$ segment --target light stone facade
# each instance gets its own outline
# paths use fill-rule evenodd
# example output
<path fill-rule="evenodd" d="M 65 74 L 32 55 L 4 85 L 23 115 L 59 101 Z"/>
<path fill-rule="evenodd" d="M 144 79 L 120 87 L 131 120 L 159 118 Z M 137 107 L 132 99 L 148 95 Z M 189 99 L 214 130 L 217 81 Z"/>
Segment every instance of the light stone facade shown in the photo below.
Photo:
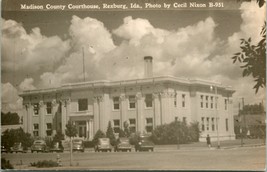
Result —
<path fill-rule="evenodd" d="M 123 128 L 124 122 L 127 122 L 132 130 L 144 133 L 150 133 L 152 129 L 157 126 L 177 120 L 184 121 L 189 124 L 195 121 L 199 122 L 201 133 L 200 141 L 204 141 L 208 133 L 213 141 L 217 139 L 217 125 L 219 129 L 218 132 L 221 140 L 235 139 L 233 116 L 233 103 L 232 95 L 235 91 L 230 88 L 214 82 L 184 78 L 180 78 L 169 76 L 163 76 L 155 77 L 151 76 L 146 78 L 140 79 L 117 81 L 101 81 L 85 82 L 62 85 L 61 87 L 55 88 L 26 91 L 19 95 L 23 98 L 24 112 L 24 127 L 25 131 L 40 137 L 53 136 L 59 130 L 65 133 L 65 126 L 70 119 L 76 126 L 78 131 L 78 136 L 92 141 L 95 132 L 99 129 L 106 132 L 109 120 L 115 129 Z M 211 90 L 211 86 L 217 90 Z"/>

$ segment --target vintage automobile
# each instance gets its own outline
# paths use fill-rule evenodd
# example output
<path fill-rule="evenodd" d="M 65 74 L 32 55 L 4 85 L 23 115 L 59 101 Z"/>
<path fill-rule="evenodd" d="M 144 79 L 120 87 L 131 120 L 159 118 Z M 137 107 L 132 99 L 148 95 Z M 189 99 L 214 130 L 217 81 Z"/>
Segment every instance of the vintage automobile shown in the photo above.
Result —
<path fill-rule="evenodd" d="M 119 138 L 117 143 L 114 148 L 114 152 L 124 151 L 128 151 L 131 152 L 131 148 L 132 148 L 131 146 L 128 138 Z"/>
<path fill-rule="evenodd" d="M 85 148 L 84 147 L 84 143 L 82 139 L 75 139 L 73 140 L 72 141 L 73 145 L 72 149 L 73 151 L 77 151 L 84 152 Z"/>
<path fill-rule="evenodd" d="M 1 145 L 1 153 L 8 153 L 9 152 L 7 148 L 5 146 Z"/>
<path fill-rule="evenodd" d="M 26 147 L 23 146 L 21 142 L 15 142 L 13 146 L 12 148 L 11 146 L 10 152 L 13 153 L 13 152 L 18 153 L 18 152 L 22 153 L 26 153 L 27 151 Z"/>
<path fill-rule="evenodd" d="M 47 147 L 45 141 L 43 140 L 35 140 L 32 146 L 31 147 L 31 152 L 33 153 L 34 152 L 38 152 L 36 153 L 41 152 L 46 152 L 47 151 Z"/>
<path fill-rule="evenodd" d="M 135 151 L 154 151 L 154 143 L 150 141 L 149 137 L 147 136 L 140 136 L 139 140 L 135 145 Z"/>
<path fill-rule="evenodd" d="M 95 146 L 95 152 L 99 152 L 102 151 L 100 152 L 106 151 L 107 153 L 107 151 L 111 152 L 112 148 L 111 144 L 110 143 L 110 139 L 108 138 L 99 138 L 97 144 Z"/>
<path fill-rule="evenodd" d="M 53 153 L 54 152 L 64 152 L 64 149 L 61 143 L 59 142 L 55 142 L 52 147 L 49 151 Z"/>

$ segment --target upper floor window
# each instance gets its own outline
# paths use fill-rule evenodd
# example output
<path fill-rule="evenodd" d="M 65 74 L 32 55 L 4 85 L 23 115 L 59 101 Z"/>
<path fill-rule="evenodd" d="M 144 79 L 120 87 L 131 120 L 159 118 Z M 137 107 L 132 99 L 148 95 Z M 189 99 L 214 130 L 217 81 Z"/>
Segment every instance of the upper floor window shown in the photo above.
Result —
<path fill-rule="evenodd" d="M 208 108 L 209 100 L 209 96 L 206 96 L 206 108 Z"/>
<path fill-rule="evenodd" d="M 203 97 L 205 96 L 201 95 L 200 98 L 200 107 L 203 108 Z"/>
<path fill-rule="evenodd" d="M 46 108 L 47 114 L 51 114 L 52 112 L 52 103 L 51 102 L 47 102 L 46 104 Z"/>
<path fill-rule="evenodd" d="M 120 108 L 119 97 L 113 97 L 113 109 L 115 110 L 119 110 Z"/>
<path fill-rule="evenodd" d="M 174 107 L 177 107 L 177 94 L 175 94 L 174 97 Z"/>
<path fill-rule="evenodd" d="M 33 105 L 34 115 L 38 115 L 39 113 L 39 103 L 34 103 Z"/>
<path fill-rule="evenodd" d="M 135 96 L 129 96 L 129 108 L 131 109 L 135 109 L 135 104 L 136 106 L 135 100 Z"/>
<path fill-rule="evenodd" d="M 78 111 L 83 111 L 88 110 L 88 99 L 78 99 Z"/>
<path fill-rule="evenodd" d="M 203 116 L 201 119 L 201 127 L 202 131 L 205 131 L 205 118 Z"/>
<path fill-rule="evenodd" d="M 209 129 L 209 118 L 206 118 L 207 122 L 206 126 L 207 132 Z"/>
<path fill-rule="evenodd" d="M 146 94 L 145 97 L 145 103 L 146 107 L 152 107 L 152 94 Z"/>
<path fill-rule="evenodd" d="M 182 107 L 185 107 L 185 96 L 187 95 L 183 94 L 182 95 Z"/>
<path fill-rule="evenodd" d="M 213 108 L 213 102 L 214 100 L 212 95 L 210 99 L 211 99 L 211 101 L 210 106 L 212 110 Z"/>
<path fill-rule="evenodd" d="M 213 132 L 215 129 L 215 123 L 214 118 L 211 118 L 212 130 Z"/>

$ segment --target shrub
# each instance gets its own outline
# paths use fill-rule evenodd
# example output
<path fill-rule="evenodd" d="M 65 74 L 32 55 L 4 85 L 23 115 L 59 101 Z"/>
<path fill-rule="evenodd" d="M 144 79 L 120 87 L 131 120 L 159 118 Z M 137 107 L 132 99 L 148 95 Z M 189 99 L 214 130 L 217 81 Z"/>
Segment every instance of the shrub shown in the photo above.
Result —
<path fill-rule="evenodd" d="M 45 167 L 57 167 L 58 165 L 58 163 L 54 161 L 50 160 L 42 160 L 44 161 L 39 161 L 36 163 L 37 162 L 31 163 L 30 162 L 31 166 L 32 166 L 40 168 Z"/>
<path fill-rule="evenodd" d="M 9 162 L 9 160 L 4 159 L 6 158 L 1 158 L 1 169 L 14 169 L 13 165 Z"/>
<path fill-rule="evenodd" d="M 199 133 L 199 128 L 198 123 L 191 123 L 189 127 L 186 123 L 178 121 L 174 121 L 176 122 L 172 122 L 169 124 L 164 124 L 157 127 L 153 130 L 151 138 L 154 143 L 159 144 L 171 144 L 184 143 L 188 143 L 194 141 L 198 141 L 200 132 Z"/>
<path fill-rule="evenodd" d="M 138 132 L 136 133 L 134 133 L 130 134 L 129 141 L 131 145 L 133 145 L 137 144 L 140 139 L 140 133 Z"/>
<path fill-rule="evenodd" d="M 113 129 L 111 125 L 111 123 L 109 120 L 108 127 L 106 133 L 106 137 L 110 139 L 110 142 L 112 146 L 116 145 L 116 143 L 117 141 L 115 136 L 114 133 Z"/>
<path fill-rule="evenodd" d="M 94 145 L 98 143 L 97 142 L 99 138 L 103 138 L 106 137 L 103 131 L 99 130 L 98 130 L 94 136 L 93 140 L 92 141 Z"/>

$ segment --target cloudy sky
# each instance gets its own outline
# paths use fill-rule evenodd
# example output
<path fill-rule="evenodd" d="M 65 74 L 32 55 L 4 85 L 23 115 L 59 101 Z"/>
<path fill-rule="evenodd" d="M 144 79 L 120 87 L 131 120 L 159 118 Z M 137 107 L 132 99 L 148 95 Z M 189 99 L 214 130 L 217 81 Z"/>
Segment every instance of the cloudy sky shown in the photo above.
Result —
<path fill-rule="evenodd" d="M 266 12 L 265 7 L 259 8 L 257 4 L 253 2 L 238 3 L 234 0 L 231 7 L 218 10 L 197 10 L 193 9 L 183 10 L 95 11 L 25 11 L 7 10 L 2 12 L 2 31 L 1 72 L 2 90 L 1 94 L 2 106 L 2 111 L 17 111 L 21 109 L 21 100 L 17 94 L 24 90 L 57 87 L 63 84 L 83 81 L 83 68 L 82 49 L 84 49 L 86 81 L 106 79 L 111 80 L 117 80 L 143 77 L 143 56 L 152 55 L 154 59 L 154 75 L 172 75 L 178 77 L 198 78 L 220 82 L 224 85 L 232 86 L 237 92 L 233 95 L 236 107 L 241 97 L 245 97 L 245 103 L 258 103 L 265 100 L 265 88 L 255 94 L 253 78 L 249 77 L 243 78 L 239 64 L 233 64 L 231 58 L 233 54 L 239 51 L 240 39 L 252 37 L 252 42 L 256 43 L 260 38 L 260 33 Z"/>

